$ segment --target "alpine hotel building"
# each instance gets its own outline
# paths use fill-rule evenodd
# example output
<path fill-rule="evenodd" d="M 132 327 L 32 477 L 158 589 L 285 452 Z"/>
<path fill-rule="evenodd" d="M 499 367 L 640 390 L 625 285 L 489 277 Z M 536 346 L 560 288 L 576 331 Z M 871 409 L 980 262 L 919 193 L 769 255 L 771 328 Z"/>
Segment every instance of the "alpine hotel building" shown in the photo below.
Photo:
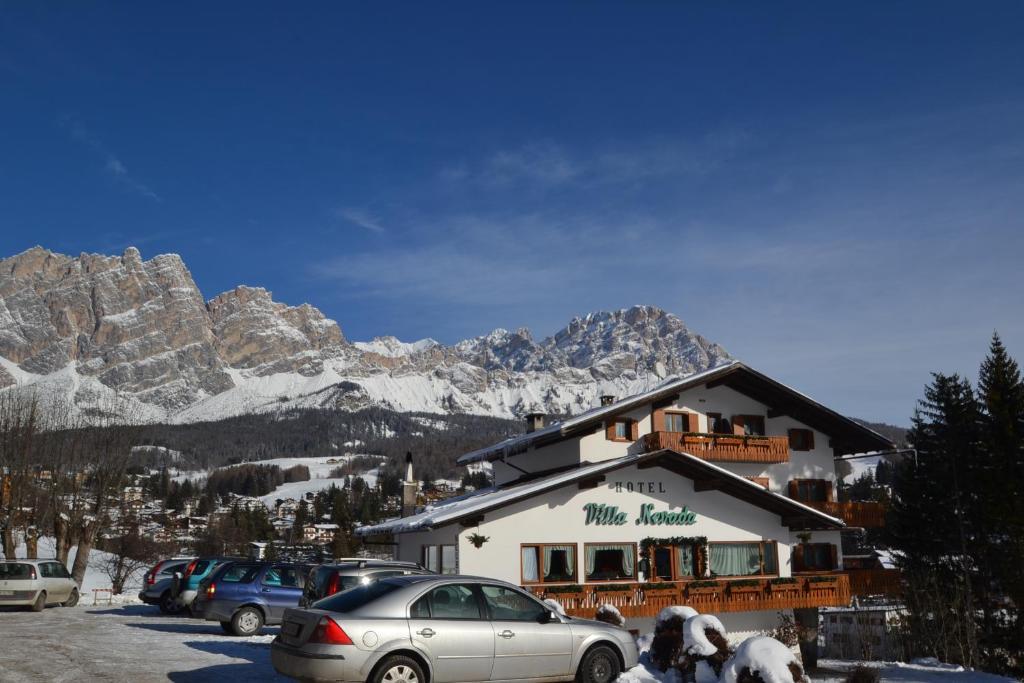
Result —
<path fill-rule="evenodd" d="M 779 626 L 779 612 L 792 610 L 806 632 L 817 626 L 817 607 L 849 605 L 851 598 L 851 572 L 845 571 L 840 532 L 848 526 L 880 526 L 884 511 L 870 503 L 837 503 L 834 458 L 842 454 L 892 449 L 893 444 L 880 435 L 737 361 L 666 383 L 652 391 L 620 400 L 603 396 L 600 407 L 548 426 L 541 415 L 529 415 L 527 433 L 459 457 L 460 465 L 488 462 L 493 466 L 494 486 L 435 504 L 413 514 L 358 530 L 367 539 L 394 543 L 397 559 L 419 562 L 436 571 L 493 577 L 518 584 L 541 596 L 557 599 L 570 615 L 592 618 L 601 603 L 616 605 L 630 627 L 651 630 L 654 616 L 666 605 L 684 605 L 719 616 L 734 637 Z"/>

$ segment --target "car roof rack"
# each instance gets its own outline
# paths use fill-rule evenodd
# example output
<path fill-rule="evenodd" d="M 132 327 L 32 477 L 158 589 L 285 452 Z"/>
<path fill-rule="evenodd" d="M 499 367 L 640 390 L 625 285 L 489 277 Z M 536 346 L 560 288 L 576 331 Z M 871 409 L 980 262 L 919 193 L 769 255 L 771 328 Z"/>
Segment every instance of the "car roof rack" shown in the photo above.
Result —
<path fill-rule="evenodd" d="M 421 569 L 426 569 L 417 562 L 390 560 L 376 558 L 354 557 L 344 557 L 342 558 L 334 558 L 332 563 L 345 564 L 352 563 L 362 567 L 370 566 L 374 564 L 378 564 L 392 566 L 397 566 Z"/>

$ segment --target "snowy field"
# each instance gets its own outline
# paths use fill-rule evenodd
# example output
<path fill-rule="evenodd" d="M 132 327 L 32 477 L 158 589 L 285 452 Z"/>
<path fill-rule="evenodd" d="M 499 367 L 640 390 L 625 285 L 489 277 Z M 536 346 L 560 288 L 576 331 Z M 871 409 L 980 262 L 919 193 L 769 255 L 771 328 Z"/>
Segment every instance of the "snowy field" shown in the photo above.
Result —
<path fill-rule="evenodd" d="M 961 667 L 936 663 L 922 664 L 910 664 L 899 662 L 854 662 L 838 660 L 822 659 L 819 663 L 819 670 L 812 675 L 812 680 L 816 683 L 842 683 L 850 670 L 859 664 L 879 670 L 881 682 L 920 683 L 1011 683 L 1013 679 L 985 673 L 965 670 Z"/>
<path fill-rule="evenodd" d="M 200 683 L 238 680 L 258 683 L 289 680 L 277 675 L 270 664 L 270 642 L 280 629 L 266 628 L 261 636 L 240 638 L 225 635 L 216 622 L 162 616 L 155 606 L 130 605 L 113 607 L 49 608 L 40 613 L 0 610 L 0 679 L 6 683 L 76 683 L 90 681 L 147 683 L 161 681 Z"/>

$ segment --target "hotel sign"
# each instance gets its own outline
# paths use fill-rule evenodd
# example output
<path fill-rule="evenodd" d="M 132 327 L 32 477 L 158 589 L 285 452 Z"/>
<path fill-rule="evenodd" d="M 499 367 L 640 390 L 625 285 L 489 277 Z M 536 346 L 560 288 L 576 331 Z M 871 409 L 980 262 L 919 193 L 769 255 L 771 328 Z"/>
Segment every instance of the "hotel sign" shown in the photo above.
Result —
<path fill-rule="evenodd" d="M 654 511 L 654 504 L 645 503 L 640 506 L 640 511 L 634 521 L 635 525 L 668 526 L 683 526 L 695 524 L 696 520 L 696 514 L 685 506 L 678 510 Z M 620 510 L 618 506 L 595 503 L 588 503 L 583 507 L 586 525 L 596 525 L 619 526 L 627 524 L 628 520 L 627 512 Z"/>

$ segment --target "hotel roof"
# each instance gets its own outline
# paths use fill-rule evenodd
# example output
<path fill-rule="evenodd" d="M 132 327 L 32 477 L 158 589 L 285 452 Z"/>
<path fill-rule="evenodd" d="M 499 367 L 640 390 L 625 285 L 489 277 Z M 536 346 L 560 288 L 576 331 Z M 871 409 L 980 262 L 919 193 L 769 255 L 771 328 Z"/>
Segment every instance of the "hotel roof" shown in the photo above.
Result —
<path fill-rule="evenodd" d="M 753 369 L 739 361 L 733 361 L 701 372 L 669 380 L 652 390 L 631 396 L 606 406 L 601 406 L 552 424 L 539 430 L 509 438 L 496 444 L 464 454 L 458 458 L 458 464 L 463 465 L 480 461 L 493 461 L 517 455 L 527 451 L 531 446 L 538 447 L 591 432 L 608 419 L 650 403 L 668 398 L 685 390 L 705 384 L 711 387 L 722 385 L 744 394 L 769 406 L 769 417 L 788 415 L 829 436 L 832 440 L 836 454 L 893 449 L 894 444 L 885 437 L 853 420 L 838 413 L 809 397 Z"/>
<path fill-rule="evenodd" d="M 433 529 L 463 520 L 477 518 L 488 512 L 577 482 L 596 486 L 603 481 L 605 473 L 633 465 L 641 467 L 661 467 L 693 480 L 697 491 L 717 490 L 781 516 L 783 523 L 793 529 L 838 529 L 845 526 L 842 521 L 813 508 L 769 490 L 741 476 L 690 454 L 667 450 L 662 450 L 651 453 L 627 455 L 619 458 L 581 465 L 577 468 L 502 488 L 489 488 L 441 501 L 416 514 L 356 529 L 356 533 L 363 536 L 404 533 Z"/>

